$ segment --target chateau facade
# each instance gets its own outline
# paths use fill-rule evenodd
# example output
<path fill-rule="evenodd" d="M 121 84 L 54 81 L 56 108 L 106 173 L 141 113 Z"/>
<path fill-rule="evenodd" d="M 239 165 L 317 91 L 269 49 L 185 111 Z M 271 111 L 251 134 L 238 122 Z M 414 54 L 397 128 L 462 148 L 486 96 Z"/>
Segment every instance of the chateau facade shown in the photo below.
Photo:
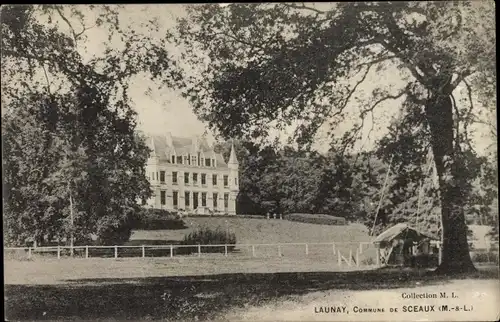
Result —
<path fill-rule="evenodd" d="M 204 214 L 216 213 L 232 215 L 236 214 L 236 199 L 239 189 L 238 162 L 234 148 L 232 145 L 229 159 L 226 163 L 222 155 L 215 152 L 205 139 L 200 137 L 188 138 L 175 137 L 168 133 L 163 136 L 150 136 L 147 140 L 147 144 L 152 151 L 146 166 L 146 175 L 151 184 L 153 195 L 147 202 L 145 206 L 173 211 L 185 211 L 189 213 Z"/>

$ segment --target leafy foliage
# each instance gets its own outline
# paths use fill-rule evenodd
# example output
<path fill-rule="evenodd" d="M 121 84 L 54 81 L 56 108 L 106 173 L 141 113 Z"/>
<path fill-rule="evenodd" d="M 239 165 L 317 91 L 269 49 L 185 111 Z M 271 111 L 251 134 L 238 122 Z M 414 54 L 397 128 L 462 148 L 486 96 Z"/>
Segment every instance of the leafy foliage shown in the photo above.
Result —
<path fill-rule="evenodd" d="M 128 239 L 134 217 L 139 210 L 136 200 L 147 198 L 151 192 L 143 170 L 149 151 L 142 139 L 135 132 L 137 116 L 130 103 L 128 80 L 138 72 L 150 72 L 152 78 L 179 80 L 179 74 L 175 72 L 162 45 L 130 30 L 123 30 L 119 25 L 117 7 L 101 6 L 88 7 L 97 13 L 85 15 L 78 7 L 67 7 L 59 5 L 17 5 L 2 7 L 2 102 L 5 107 L 2 134 L 4 139 L 5 217 L 7 241 L 13 244 L 24 244 L 29 238 L 41 243 L 51 239 L 66 240 L 73 234 L 77 241 L 96 235 L 101 244 L 115 244 Z M 124 50 L 105 46 L 104 55 L 85 60 L 80 53 L 85 39 L 86 23 L 93 17 L 96 26 L 108 31 L 110 39 L 122 39 Z M 75 31 L 74 22 L 80 22 L 84 31 Z"/>
<path fill-rule="evenodd" d="M 207 227 L 203 227 L 196 230 L 197 231 L 192 232 L 185 236 L 180 245 L 228 245 L 227 247 L 228 251 L 232 251 L 234 249 L 236 242 L 236 238 L 235 234 L 225 230 L 219 226 L 215 230 Z M 199 249 L 204 253 L 225 252 L 225 246 L 215 246 L 211 247 L 207 246 L 203 247 L 203 246 Z M 183 247 L 177 249 L 178 253 L 193 253 L 198 251 L 198 247 Z"/>
<path fill-rule="evenodd" d="M 333 130 L 346 119 L 346 108 L 373 67 L 379 75 L 391 65 L 401 72 L 402 85 L 397 91 L 379 83 L 366 101 L 357 103 L 361 124 L 357 124 L 341 138 L 334 137 L 333 131 L 329 132 L 333 146 L 340 146 L 341 153 L 354 143 L 362 131 L 365 118 L 382 102 L 402 98 L 403 103 L 400 123 L 404 124 L 407 117 L 411 120 L 406 127 L 408 132 L 397 135 L 419 155 L 415 169 L 406 169 L 406 154 L 398 153 L 401 160 L 396 160 L 398 170 L 405 169 L 405 178 L 396 178 L 395 187 L 415 192 L 414 180 L 406 180 L 423 170 L 419 160 L 426 156 L 428 149 L 421 146 L 424 141 L 430 145 L 438 179 L 443 235 L 443 271 L 466 271 L 474 269 L 468 251 L 464 212 L 471 190 L 471 179 L 476 175 L 475 170 L 468 174 L 466 145 L 470 145 L 467 127 L 472 121 L 473 99 L 468 106 L 457 106 L 454 93 L 459 84 L 465 85 L 470 98 L 473 89 L 468 82 L 474 81 L 476 87 L 495 78 L 495 48 L 493 1 L 464 1 L 460 2 L 362 2 L 336 3 L 322 11 L 313 5 L 281 3 L 261 4 L 204 5 L 190 8 L 187 19 L 180 19 L 177 41 L 190 53 L 185 55 L 191 66 L 200 66 L 199 77 L 193 76 L 185 87 L 185 93 L 192 101 L 199 116 L 225 137 L 266 138 L 271 128 L 280 130 L 295 124 L 295 140 L 301 146 L 310 147 L 321 125 Z M 390 200 L 403 199 L 403 195 L 392 194 Z"/>

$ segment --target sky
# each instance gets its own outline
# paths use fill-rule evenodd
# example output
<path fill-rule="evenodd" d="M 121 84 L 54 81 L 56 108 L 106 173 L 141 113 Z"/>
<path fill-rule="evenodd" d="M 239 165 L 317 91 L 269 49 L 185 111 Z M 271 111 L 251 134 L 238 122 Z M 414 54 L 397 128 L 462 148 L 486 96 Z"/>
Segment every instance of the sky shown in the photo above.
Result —
<path fill-rule="evenodd" d="M 138 129 L 146 133 L 161 135 L 169 131 L 176 136 L 195 136 L 204 134 L 207 130 L 207 126 L 198 119 L 188 101 L 180 96 L 180 92 L 172 89 L 160 88 L 143 74 L 133 78 L 130 85 L 130 95 L 138 115 Z M 125 9 L 121 10 L 120 21 L 125 26 L 131 26 L 139 33 L 151 33 L 146 29 L 141 27 L 141 23 L 147 23 L 152 19 L 156 18 L 160 26 L 158 34 L 152 31 L 151 35 L 155 37 L 161 37 L 164 31 L 175 27 L 176 19 L 186 15 L 185 5 L 179 4 L 154 4 L 152 5 L 125 5 Z M 351 128 L 359 119 L 356 112 L 360 104 L 365 104 L 373 89 L 381 85 L 392 88 L 392 93 L 396 93 L 405 84 L 402 79 L 401 71 L 394 66 L 390 66 L 385 72 L 379 73 L 372 71 L 368 76 L 364 84 L 360 88 L 358 100 L 353 100 L 347 108 L 348 118 L 333 132 L 340 136 L 345 131 Z M 363 137 L 357 144 L 356 149 L 370 149 L 376 141 L 384 135 L 391 120 L 399 115 L 401 100 L 393 100 L 385 102 L 379 106 L 373 116 L 373 123 L 370 115 L 366 120 L 363 132 Z M 83 56 L 87 58 L 100 54 L 104 48 L 103 44 L 108 42 L 106 32 L 98 28 L 94 28 L 87 31 L 88 39 L 85 49 L 81 50 Z M 475 137 L 475 146 L 480 153 L 485 151 L 486 147 L 494 142 L 483 136 L 480 126 L 473 130 L 480 132 Z M 325 136 L 326 128 L 322 127 L 314 146 L 320 151 L 325 151 L 328 147 L 329 139 Z M 284 142 L 290 130 L 283 132 L 275 132 L 270 135 L 280 137 Z M 457 98 L 465 97 L 463 88 L 457 88 Z M 213 136 L 209 131 L 206 135 L 210 142 L 215 140 Z M 172 45 L 167 49 L 173 51 L 178 50 Z M 317 4 L 317 6 L 327 6 L 331 4 Z M 86 6 L 78 6 L 85 12 Z M 90 13 L 88 18 L 93 19 Z"/>

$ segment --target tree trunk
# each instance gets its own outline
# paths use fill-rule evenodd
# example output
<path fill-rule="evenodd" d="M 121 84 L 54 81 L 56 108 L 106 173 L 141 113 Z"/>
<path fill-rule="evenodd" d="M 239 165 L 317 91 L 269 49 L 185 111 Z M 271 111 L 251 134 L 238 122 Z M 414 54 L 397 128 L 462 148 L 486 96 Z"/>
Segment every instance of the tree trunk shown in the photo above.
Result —
<path fill-rule="evenodd" d="M 425 107 L 426 117 L 431 133 L 431 144 L 438 176 L 441 203 L 442 237 L 442 261 L 435 273 L 442 274 L 456 274 L 476 271 L 470 257 L 464 211 L 464 202 L 465 198 L 460 178 L 460 162 L 458 152 L 459 146 L 454 147 L 453 132 L 453 108 L 450 95 L 442 94 L 431 97 Z"/>

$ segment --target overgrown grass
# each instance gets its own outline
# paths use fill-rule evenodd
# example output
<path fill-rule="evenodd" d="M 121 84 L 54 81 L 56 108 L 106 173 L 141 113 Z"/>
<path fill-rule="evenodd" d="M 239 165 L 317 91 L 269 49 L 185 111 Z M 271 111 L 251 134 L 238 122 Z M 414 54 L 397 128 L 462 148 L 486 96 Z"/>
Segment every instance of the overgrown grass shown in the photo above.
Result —
<path fill-rule="evenodd" d="M 180 244 L 183 245 L 229 245 L 227 246 L 202 246 L 198 250 L 198 247 L 181 247 L 177 249 L 177 254 L 188 254 L 200 251 L 204 253 L 219 253 L 227 251 L 232 251 L 236 242 L 236 235 L 218 226 L 215 229 L 207 227 L 203 227 L 186 235 Z"/>

